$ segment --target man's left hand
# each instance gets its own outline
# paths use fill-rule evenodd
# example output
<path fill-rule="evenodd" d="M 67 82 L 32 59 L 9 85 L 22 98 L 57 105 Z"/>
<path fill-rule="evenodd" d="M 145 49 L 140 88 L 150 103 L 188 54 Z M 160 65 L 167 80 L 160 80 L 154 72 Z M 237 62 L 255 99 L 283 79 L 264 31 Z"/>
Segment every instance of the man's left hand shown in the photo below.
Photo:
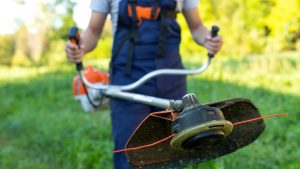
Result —
<path fill-rule="evenodd" d="M 207 50 L 208 48 L 209 53 L 213 54 L 217 54 L 219 52 L 223 45 L 223 40 L 222 36 L 219 35 L 215 37 L 214 38 L 209 35 L 209 36 L 206 37 L 204 41 L 203 45 Z"/>

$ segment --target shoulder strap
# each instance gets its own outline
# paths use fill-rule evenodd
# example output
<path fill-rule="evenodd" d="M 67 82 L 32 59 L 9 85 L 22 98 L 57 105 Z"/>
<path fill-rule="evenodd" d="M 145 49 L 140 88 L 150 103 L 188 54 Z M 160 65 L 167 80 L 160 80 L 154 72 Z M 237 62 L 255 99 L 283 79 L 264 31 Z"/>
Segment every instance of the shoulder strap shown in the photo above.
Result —
<path fill-rule="evenodd" d="M 131 27 L 128 34 L 129 34 L 129 40 L 128 53 L 125 73 L 128 77 L 131 74 L 133 58 L 134 54 L 134 48 L 135 44 L 139 42 L 138 24 L 139 20 L 138 22 L 136 7 L 137 7 L 137 0 L 129 0 L 129 4 L 131 8 L 132 17 L 131 18 L 132 22 Z"/>
<path fill-rule="evenodd" d="M 161 0 L 155 0 L 152 10 L 151 14 L 151 18 L 154 18 L 156 14 L 159 7 L 160 1 Z"/>

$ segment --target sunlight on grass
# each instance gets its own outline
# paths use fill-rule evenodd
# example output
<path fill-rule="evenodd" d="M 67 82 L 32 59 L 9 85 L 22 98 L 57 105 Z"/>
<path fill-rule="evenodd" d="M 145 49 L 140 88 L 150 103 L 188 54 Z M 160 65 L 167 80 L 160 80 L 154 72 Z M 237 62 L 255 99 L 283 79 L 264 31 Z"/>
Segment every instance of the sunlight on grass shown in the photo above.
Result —
<path fill-rule="evenodd" d="M 18 81 L 23 80 L 27 80 L 40 77 L 48 73 L 54 72 L 56 71 L 69 72 L 71 71 L 70 66 L 66 65 L 60 65 L 59 67 L 55 66 L 56 67 L 43 66 L 45 67 L 15 67 L 11 68 L 5 67 L 0 67 L 0 82 L 3 83 Z"/>
<path fill-rule="evenodd" d="M 37 78 L 46 74 L 52 73 L 57 71 L 62 72 L 74 73 L 74 75 L 76 74 L 75 65 L 75 64 L 74 64 L 70 62 L 64 64 L 48 66 L 36 67 L 14 67 L 10 68 L 4 66 L 0 67 L 0 82 L 3 84 L 10 82 L 18 81 L 23 80 L 28 80 L 32 79 Z M 90 60 L 85 60 L 84 64 L 87 66 L 87 65 L 91 65 L 100 70 L 104 71 L 108 70 L 109 64 L 109 59 L 100 59 L 102 60 L 88 59 Z"/>
<path fill-rule="evenodd" d="M 292 53 L 290 54 L 277 55 L 255 56 L 251 56 L 243 58 L 215 58 L 210 66 L 207 71 L 202 74 L 191 77 L 191 78 L 223 81 L 229 82 L 240 85 L 249 87 L 254 88 L 262 87 L 275 92 L 287 93 L 300 96 L 300 88 L 299 84 L 300 80 L 300 54 Z M 203 59 L 193 58 L 192 65 L 185 66 L 195 68 L 196 62 L 200 63 L 198 66 L 203 62 Z"/>
<path fill-rule="evenodd" d="M 16 79 L 30 78 L 31 77 L 44 74 L 49 72 L 50 71 L 48 67 L 36 68 L 23 68 L 19 67 L 11 68 L 1 67 L 0 70 L 0 80 L 3 81 L 8 81 Z"/>

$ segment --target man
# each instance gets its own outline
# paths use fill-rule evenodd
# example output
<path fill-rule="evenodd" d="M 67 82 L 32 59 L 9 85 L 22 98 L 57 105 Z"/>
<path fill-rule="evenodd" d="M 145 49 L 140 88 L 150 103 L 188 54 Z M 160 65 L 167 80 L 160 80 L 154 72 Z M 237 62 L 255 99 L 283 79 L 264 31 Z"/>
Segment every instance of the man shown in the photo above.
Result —
<path fill-rule="evenodd" d="M 181 61 L 179 52 L 180 36 L 180 28 L 176 20 L 176 11 L 182 10 L 195 42 L 205 47 L 211 53 L 217 53 L 220 49 L 222 45 L 222 38 L 219 36 L 212 38 L 207 28 L 203 25 L 198 12 L 198 0 L 92 0 L 91 5 L 92 12 L 87 29 L 81 33 L 80 48 L 68 41 L 65 49 L 69 59 L 73 62 L 81 62 L 83 56 L 95 48 L 100 37 L 107 15 L 110 13 L 113 25 L 114 41 L 111 62 L 110 82 L 114 85 L 123 85 L 131 83 L 137 80 L 147 73 L 157 69 L 166 68 L 183 68 Z M 150 113 L 159 109 L 149 106 L 128 101 L 116 99 L 111 99 L 111 114 L 113 129 L 113 137 L 116 150 L 124 148 L 127 141 L 140 122 Z M 186 92 L 186 79 L 182 76 L 162 76 L 151 80 L 142 86 L 132 92 L 170 99 L 181 99 Z M 124 153 L 114 154 L 114 167 L 117 169 L 125 169 L 130 168 Z"/>

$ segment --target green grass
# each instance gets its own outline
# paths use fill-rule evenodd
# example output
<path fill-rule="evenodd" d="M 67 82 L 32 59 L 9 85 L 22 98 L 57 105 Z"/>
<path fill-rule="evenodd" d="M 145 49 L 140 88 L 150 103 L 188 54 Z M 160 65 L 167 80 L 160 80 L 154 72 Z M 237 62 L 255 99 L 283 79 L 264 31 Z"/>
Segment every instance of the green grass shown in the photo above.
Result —
<path fill-rule="evenodd" d="M 112 154 L 113 146 L 111 136 L 110 116 L 109 111 L 105 110 L 100 112 L 89 114 L 83 112 L 78 102 L 74 100 L 71 91 L 72 78 L 75 73 L 71 64 L 48 68 L 19 68 L 9 69 L 4 67 L 0 68 L 0 169 L 50 169 L 55 168 L 78 169 L 89 169 L 94 168 L 101 169 L 112 168 Z M 263 115 L 286 112 L 290 112 L 288 116 L 275 118 L 266 120 L 267 128 L 260 138 L 249 146 L 227 156 L 196 166 L 188 167 L 196 169 L 230 169 L 234 168 L 269 169 L 285 168 L 294 169 L 300 168 L 300 85 L 300 56 L 296 53 L 285 53 L 276 55 L 252 56 L 237 58 L 216 58 L 207 72 L 201 75 L 189 76 L 189 91 L 197 94 L 202 103 L 238 97 L 249 98 L 258 106 Z M 192 68 L 198 66 L 197 62 L 200 58 L 193 57 L 186 63 L 186 67 Z"/>

